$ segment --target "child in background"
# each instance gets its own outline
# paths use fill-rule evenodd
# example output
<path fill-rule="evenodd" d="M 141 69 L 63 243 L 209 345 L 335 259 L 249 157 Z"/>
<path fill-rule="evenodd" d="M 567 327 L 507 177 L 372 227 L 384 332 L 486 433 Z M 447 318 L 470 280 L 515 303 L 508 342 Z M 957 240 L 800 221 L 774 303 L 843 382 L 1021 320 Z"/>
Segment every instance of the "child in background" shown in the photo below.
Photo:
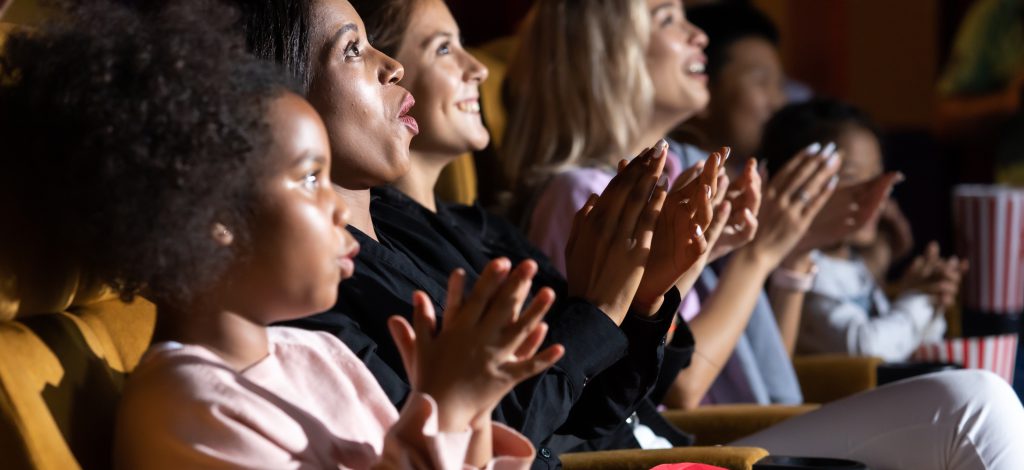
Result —
<path fill-rule="evenodd" d="M 879 219 L 875 217 L 837 245 L 815 252 L 813 257 L 818 269 L 804 303 L 796 350 L 806 353 L 836 352 L 864 356 L 877 356 L 889 361 L 905 361 L 922 344 L 941 340 L 946 328 L 943 312 L 955 299 L 966 264 L 954 257 L 947 260 L 940 257 L 937 243 L 930 243 L 924 254 L 914 260 L 901 279 L 891 287 L 891 299 L 882 288 L 877 272 L 885 272 L 887 266 L 873 269 L 862 253 L 878 254 L 877 244 L 887 244 L 892 237 L 878 238 Z M 837 148 L 844 155 L 840 174 L 840 186 L 854 185 L 875 178 L 884 171 L 878 134 L 873 124 L 864 114 L 854 108 L 833 100 L 819 99 L 807 103 L 789 106 L 775 115 L 766 128 L 761 152 L 771 171 L 780 167 L 789 159 L 790 150 L 812 145 Z M 886 253 L 899 253 L 900 248 L 886 246 Z M 888 265 L 892 258 L 888 254 L 880 264 Z"/>

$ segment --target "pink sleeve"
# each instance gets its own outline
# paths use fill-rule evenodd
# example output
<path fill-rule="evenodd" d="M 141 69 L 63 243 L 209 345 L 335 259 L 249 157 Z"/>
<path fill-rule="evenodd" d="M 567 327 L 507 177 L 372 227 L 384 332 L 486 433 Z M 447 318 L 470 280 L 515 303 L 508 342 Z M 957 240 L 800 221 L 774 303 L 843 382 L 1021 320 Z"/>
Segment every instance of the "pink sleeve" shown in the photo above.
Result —
<path fill-rule="evenodd" d="M 471 431 L 460 433 L 444 433 L 439 430 L 436 402 L 429 395 L 413 392 L 409 397 L 399 416 L 398 420 L 387 433 L 384 443 L 381 460 L 375 467 L 381 469 L 430 468 L 449 469 L 462 469 L 471 436 Z"/>
<path fill-rule="evenodd" d="M 524 470 L 530 468 L 534 459 L 535 451 L 530 441 L 521 434 L 511 428 L 499 423 L 493 423 L 492 434 L 494 458 L 485 468 L 496 470 Z"/>
<path fill-rule="evenodd" d="M 258 425 L 240 416 L 232 410 L 184 393 L 185 387 L 167 380 L 155 380 L 142 385 L 146 390 L 128 394 L 123 401 L 119 410 L 115 446 L 115 468 L 167 470 L 185 468 L 224 469 L 267 468 L 294 469 L 315 468 L 312 462 L 299 462 L 283 443 L 260 431 Z M 302 436 L 302 430 L 289 421 L 282 421 L 280 432 L 287 436 Z"/>
<path fill-rule="evenodd" d="M 428 395 L 414 392 L 410 396 L 397 421 L 386 436 L 381 460 L 375 467 L 381 469 L 403 469 L 422 468 L 457 469 L 469 468 L 464 463 L 472 432 L 456 433 L 440 432 L 438 428 L 437 403 Z M 533 462 L 534 450 L 530 442 L 518 432 L 502 424 L 494 423 L 492 430 L 494 457 L 485 468 L 499 470 L 527 470 Z"/>
<path fill-rule="evenodd" d="M 530 216 L 528 235 L 529 240 L 550 258 L 555 267 L 565 276 L 566 270 L 564 252 L 576 212 L 584 205 L 591 194 L 601 194 L 611 180 L 613 175 L 603 170 L 587 168 L 566 171 L 557 175 L 546 185 L 536 203 Z"/>

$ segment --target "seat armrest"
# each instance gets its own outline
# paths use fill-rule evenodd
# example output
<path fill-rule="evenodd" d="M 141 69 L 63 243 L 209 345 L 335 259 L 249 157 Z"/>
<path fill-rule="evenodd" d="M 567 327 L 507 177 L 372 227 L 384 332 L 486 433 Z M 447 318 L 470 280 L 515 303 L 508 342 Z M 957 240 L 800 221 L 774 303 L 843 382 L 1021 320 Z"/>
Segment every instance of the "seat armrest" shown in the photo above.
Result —
<path fill-rule="evenodd" d="M 838 354 L 823 354 L 793 357 L 793 365 L 799 381 L 805 403 L 828 403 L 857 393 L 875 388 L 877 384 L 877 367 L 883 361 L 876 357 L 857 357 Z"/>
<path fill-rule="evenodd" d="M 661 414 L 676 427 L 695 436 L 697 445 L 723 445 L 755 433 L 785 420 L 817 409 L 819 405 L 798 405 L 794 406 L 784 405 L 731 404 L 727 405 L 707 405 L 691 410 L 668 410 Z"/>
<path fill-rule="evenodd" d="M 670 449 L 648 450 L 634 449 L 563 454 L 561 458 L 564 470 L 647 470 L 655 466 L 668 463 L 699 463 L 717 466 L 732 470 L 751 470 L 755 463 L 769 454 L 765 449 L 751 447 L 679 447 Z"/>

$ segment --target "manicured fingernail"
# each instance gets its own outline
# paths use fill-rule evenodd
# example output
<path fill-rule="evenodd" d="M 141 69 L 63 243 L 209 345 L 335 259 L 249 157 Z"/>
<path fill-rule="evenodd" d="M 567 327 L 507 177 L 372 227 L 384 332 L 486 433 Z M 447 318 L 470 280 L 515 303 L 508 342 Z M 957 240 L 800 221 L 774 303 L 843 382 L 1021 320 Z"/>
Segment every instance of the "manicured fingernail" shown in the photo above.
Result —
<path fill-rule="evenodd" d="M 837 153 L 839 152 L 833 153 L 827 157 L 826 166 L 830 168 L 833 167 L 838 164 L 839 160 L 839 153 Z"/>
<path fill-rule="evenodd" d="M 668 146 L 668 142 L 664 139 L 660 139 L 657 143 L 655 147 L 656 153 L 660 155 Z"/>
<path fill-rule="evenodd" d="M 830 179 L 828 183 L 828 189 L 830 190 L 834 189 L 837 186 L 838 182 L 838 176 L 834 175 Z"/>
<path fill-rule="evenodd" d="M 750 208 L 745 208 L 744 211 L 747 216 L 752 217 L 753 217 L 753 214 Z"/>
<path fill-rule="evenodd" d="M 663 174 L 659 179 L 657 186 L 659 188 L 666 188 L 668 185 L 668 176 Z"/>
<path fill-rule="evenodd" d="M 703 231 L 700 226 L 701 225 L 696 225 L 695 227 L 694 234 L 695 238 L 699 238 L 703 236 Z"/>
<path fill-rule="evenodd" d="M 805 152 L 810 155 L 813 155 L 818 153 L 821 149 L 821 144 L 817 142 L 811 144 L 806 148 Z"/>
<path fill-rule="evenodd" d="M 898 172 L 895 181 L 895 183 L 900 183 L 906 180 L 906 179 L 905 175 L 901 172 Z"/>
<path fill-rule="evenodd" d="M 705 185 L 705 191 L 708 199 L 711 199 L 712 197 L 712 191 L 709 185 Z"/>
<path fill-rule="evenodd" d="M 822 151 L 821 155 L 824 157 L 828 157 L 832 155 L 835 151 L 836 149 L 836 144 L 833 142 L 829 142 L 824 148 Z"/>
<path fill-rule="evenodd" d="M 727 146 L 723 147 L 722 148 L 723 159 L 726 161 L 728 160 L 731 154 L 731 148 Z"/>

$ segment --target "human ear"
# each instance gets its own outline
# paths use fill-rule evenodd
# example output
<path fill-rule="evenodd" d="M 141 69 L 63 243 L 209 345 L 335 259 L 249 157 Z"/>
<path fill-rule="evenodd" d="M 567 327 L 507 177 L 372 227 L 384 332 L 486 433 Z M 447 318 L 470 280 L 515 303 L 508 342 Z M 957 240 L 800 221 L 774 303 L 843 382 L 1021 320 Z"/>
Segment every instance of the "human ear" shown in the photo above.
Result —
<path fill-rule="evenodd" d="M 223 247 L 229 247 L 233 242 L 233 233 L 223 224 L 218 222 L 213 225 L 211 235 L 216 242 Z"/>

